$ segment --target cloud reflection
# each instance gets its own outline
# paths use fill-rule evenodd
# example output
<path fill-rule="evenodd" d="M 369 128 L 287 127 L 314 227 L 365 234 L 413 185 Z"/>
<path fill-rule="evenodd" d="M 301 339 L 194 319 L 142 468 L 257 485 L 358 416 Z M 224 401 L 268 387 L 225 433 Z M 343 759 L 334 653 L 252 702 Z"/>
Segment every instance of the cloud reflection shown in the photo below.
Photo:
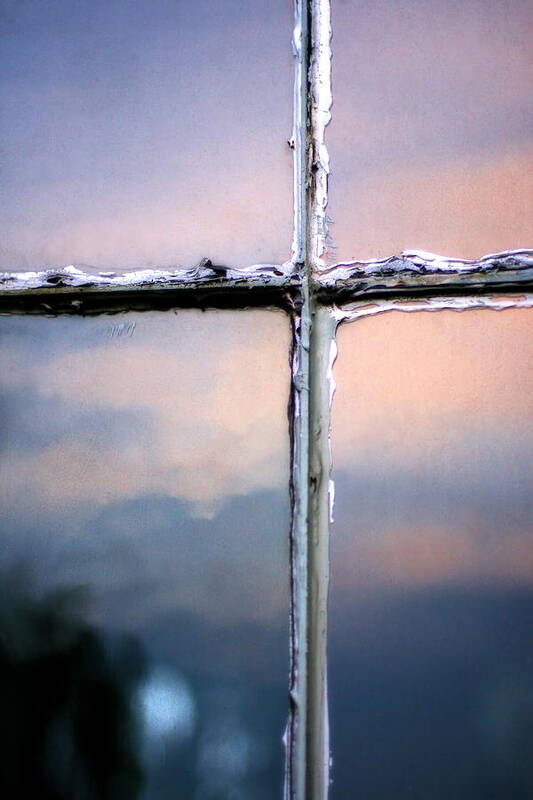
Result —
<path fill-rule="evenodd" d="M 247 314 L 184 312 L 177 314 L 128 315 L 137 319 L 135 334 L 106 340 L 98 332 L 106 325 L 100 320 L 36 320 L 33 338 L 19 339 L 15 334 L 19 320 L 4 320 L 0 355 L 7 367 L 2 380 L 8 390 L 3 399 L 9 417 L 20 419 L 14 427 L 21 442 L 24 429 L 48 445 L 11 453 L 8 504 L 17 503 L 20 496 L 50 509 L 81 504 L 100 504 L 149 492 L 185 498 L 196 503 L 199 513 L 211 513 L 220 499 L 257 489 L 284 486 L 287 480 L 286 409 L 288 398 L 288 324 L 281 314 L 255 312 Z M 38 413 L 27 406 L 30 391 L 38 405 Z M 20 407 L 11 391 L 25 396 Z M 63 429 L 63 437 L 52 434 Z M 122 418 L 117 426 L 110 422 Z"/>

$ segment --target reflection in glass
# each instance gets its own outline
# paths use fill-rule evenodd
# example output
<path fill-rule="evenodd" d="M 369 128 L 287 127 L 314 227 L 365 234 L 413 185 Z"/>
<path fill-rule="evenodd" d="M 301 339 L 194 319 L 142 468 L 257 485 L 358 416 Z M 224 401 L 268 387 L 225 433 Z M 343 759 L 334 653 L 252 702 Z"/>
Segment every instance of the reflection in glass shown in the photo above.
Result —
<path fill-rule="evenodd" d="M 215 800 L 233 797 L 276 798 L 281 796 L 288 659 L 288 530 L 286 426 L 288 329 L 282 315 L 271 312 L 202 312 L 188 311 L 80 319 L 4 318 L 0 321 L 1 394 L 0 495 L 3 517 L 0 533 L 0 657 L 1 743 L 4 766 L 0 779 L 1 797 L 190 799 Z"/>
<path fill-rule="evenodd" d="M 466 258 L 476 258 L 483 254 L 529 246 L 533 235 L 533 141 L 530 128 L 533 105 L 530 30 L 531 6 L 530 0 L 356 0 L 332 0 L 334 116 L 326 134 L 332 162 L 329 214 L 335 220 L 329 231 L 338 248 L 331 253 L 332 261 L 384 257 L 405 249 L 420 249 Z"/>
<path fill-rule="evenodd" d="M 292 59 L 290 44 L 291 17 L 287 0 L 227 0 L 223 2 L 171 0 L 0 0 L 0 106 L 3 122 L 1 138 L 2 164 L 0 269 L 34 269 L 79 263 L 101 268 L 195 265 L 204 257 L 232 266 L 285 261 L 292 233 L 291 154 L 286 142 L 291 125 Z"/>
<path fill-rule="evenodd" d="M 392 312 L 346 325 L 340 329 L 333 425 L 333 448 L 336 488 L 336 520 L 332 531 L 329 662 L 333 764 L 332 800 L 350 800 L 355 796 L 383 800 L 530 798 L 533 781 L 533 695 L 531 618 L 533 614 L 533 543 L 530 471 L 533 436 L 530 311 L 405 313 Z"/>

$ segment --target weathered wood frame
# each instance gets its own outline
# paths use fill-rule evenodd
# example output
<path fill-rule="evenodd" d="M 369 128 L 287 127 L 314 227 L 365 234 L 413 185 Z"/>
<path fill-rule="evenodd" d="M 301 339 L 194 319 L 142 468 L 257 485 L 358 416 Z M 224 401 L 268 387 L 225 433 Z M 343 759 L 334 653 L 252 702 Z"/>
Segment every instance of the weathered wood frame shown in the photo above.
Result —
<path fill-rule="evenodd" d="M 225 268 L 206 260 L 191 270 L 146 270 L 137 272 L 86 274 L 72 267 L 36 272 L 0 274 L 0 314 L 87 315 L 149 309 L 279 307 L 289 313 L 292 325 L 290 425 L 291 447 L 291 634 L 290 709 L 286 737 L 287 758 L 285 800 L 326 800 L 329 782 L 329 753 L 326 660 L 329 523 L 331 502 L 330 411 L 333 389 L 331 371 L 336 352 L 335 332 L 339 323 L 391 310 L 409 311 L 451 309 L 529 307 L 533 306 L 533 250 L 516 250 L 467 261 L 414 252 L 381 260 L 344 263 L 326 267 L 322 258 L 325 248 L 328 163 L 325 135 L 331 108 L 330 0 L 294 0 L 295 18 L 293 41 L 295 60 L 294 109 L 294 229 L 292 259 L 284 265 L 257 265 L 244 269 Z"/>

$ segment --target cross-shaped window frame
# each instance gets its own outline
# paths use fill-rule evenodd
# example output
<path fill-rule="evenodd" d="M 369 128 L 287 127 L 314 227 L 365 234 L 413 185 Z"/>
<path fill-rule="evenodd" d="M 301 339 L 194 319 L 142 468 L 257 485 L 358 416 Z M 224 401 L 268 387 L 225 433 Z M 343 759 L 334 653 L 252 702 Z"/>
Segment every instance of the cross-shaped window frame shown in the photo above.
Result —
<path fill-rule="evenodd" d="M 256 265 L 242 270 L 214 265 L 206 259 L 189 270 L 144 270 L 139 272 L 86 274 L 74 268 L 0 274 L 0 314 L 81 315 L 170 308 L 223 308 L 278 307 L 288 312 L 292 326 L 290 423 L 291 449 L 291 642 L 290 709 L 287 733 L 286 799 L 326 799 L 329 785 L 329 757 L 326 660 L 329 527 L 331 497 L 330 412 L 332 393 L 331 369 L 335 355 L 335 333 L 340 323 L 391 310 L 421 310 L 524 307 L 533 306 L 533 250 L 517 250 L 489 255 L 475 261 L 451 259 L 413 251 L 381 260 L 325 265 L 328 158 L 325 137 L 331 106 L 330 0 L 294 0 L 294 41 L 295 63 L 293 148 L 294 152 L 294 230 L 292 259 L 284 265 Z"/>

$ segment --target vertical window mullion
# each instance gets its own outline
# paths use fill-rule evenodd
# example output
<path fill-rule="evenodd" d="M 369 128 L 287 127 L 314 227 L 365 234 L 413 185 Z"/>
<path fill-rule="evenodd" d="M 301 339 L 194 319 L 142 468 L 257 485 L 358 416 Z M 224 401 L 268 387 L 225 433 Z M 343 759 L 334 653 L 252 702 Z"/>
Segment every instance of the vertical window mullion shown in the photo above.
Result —
<path fill-rule="evenodd" d="M 321 267 L 326 234 L 327 173 L 328 167 L 324 136 L 331 102 L 330 79 L 330 0 L 295 0 L 295 50 L 296 60 L 294 126 L 294 184 L 295 210 L 293 256 L 300 278 L 300 297 L 293 318 L 292 389 L 290 411 L 292 467 L 291 478 L 292 512 L 291 541 L 292 562 L 291 687 L 291 707 L 288 731 L 286 798 L 326 800 L 328 788 L 329 749 L 326 672 L 326 610 L 328 579 L 328 539 L 330 468 L 329 440 L 330 374 L 334 329 L 332 314 L 316 302 L 314 279 Z"/>

